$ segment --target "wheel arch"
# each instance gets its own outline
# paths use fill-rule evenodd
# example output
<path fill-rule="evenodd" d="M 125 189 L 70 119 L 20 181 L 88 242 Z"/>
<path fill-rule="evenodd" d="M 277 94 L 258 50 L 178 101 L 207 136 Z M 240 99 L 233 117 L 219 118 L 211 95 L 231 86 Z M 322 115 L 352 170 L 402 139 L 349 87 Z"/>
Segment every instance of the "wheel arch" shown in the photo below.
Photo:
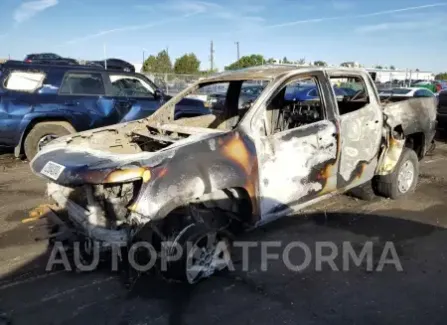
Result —
<path fill-rule="evenodd" d="M 240 217 L 242 223 L 252 224 L 252 218 L 251 218 L 254 208 L 250 199 L 249 192 L 243 187 L 232 187 L 230 188 L 224 188 L 208 193 L 204 194 L 200 197 L 195 199 L 192 198 L 183 202 L 182 204 L 169 204 L 163 213 L 163 217 L 150 221 L 142 227 L 139 230 L 136 236 L 140 238 L 148 234 L 152 235 L 153 232 L 149 230 L 154 226 L 168 237 L 166 227 L 177 227 L 182 223 L 179 218 L 189 217 L 187 209 L 189 205 L 205 204 L 205 209 L 211 209 L 215 208 L 223 213 L 218 215 L 217 219 L 227 212 Z M 226 206 L 232 206 L 233 209 L 226 211 L 226 209 L 221 209 Z M 217 222 L 221 222 L 223 220 L 217 220 Z M 231 218 L 228 214 L 226 217 Z M 203 220 L 207 222 L 211 220 Z M 229 202 L 222 202 L 225 200 Z"/>
<path fill-rule="evenodd" d="M 420 161 L 423 158 L 426 150 L 425 147 L 425 134 L 422 132 L 417 132 L 410 134 L 406 135 L 405 146 L 406 147 L 411 149 L 415 151 Z"/>
<path fill-rule="evenodd" d="M 15 156 L 18 157 L 24 153 L 24 142 L 26 138 L 29 133 L 37 124 L 48 123 L 58 124 L 63 126 L 69 130 L 73 133 L 77 132 L 73 125 L 67 118 L 63 117 L 54 116 L 50 117 L 46 116 L 39 116 L 32 119 L 26 126 L 20 137 L 20 139 L 14 151 Z"/>

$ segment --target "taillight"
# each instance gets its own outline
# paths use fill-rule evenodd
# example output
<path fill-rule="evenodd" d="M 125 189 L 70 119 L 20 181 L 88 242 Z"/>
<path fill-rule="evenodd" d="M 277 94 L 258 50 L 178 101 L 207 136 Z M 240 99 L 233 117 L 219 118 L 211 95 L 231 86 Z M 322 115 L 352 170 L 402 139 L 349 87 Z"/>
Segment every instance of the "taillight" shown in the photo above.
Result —
<path fill-rule="evenodd" d="M 25 62 L 30 63 L 33 61 L 29 59 L 26 59 Z"/>

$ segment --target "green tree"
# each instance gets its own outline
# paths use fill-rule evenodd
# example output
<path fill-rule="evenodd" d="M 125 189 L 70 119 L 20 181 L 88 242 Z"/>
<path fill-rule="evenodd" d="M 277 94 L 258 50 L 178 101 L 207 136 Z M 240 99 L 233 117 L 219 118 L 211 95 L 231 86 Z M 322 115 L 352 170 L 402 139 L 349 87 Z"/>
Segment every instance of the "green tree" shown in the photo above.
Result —
<path fill-rule="evenodd" d="M 166 50 L 162 50 L 164 51 L 159 52 L 156 57 L 154 55 L 150 55 L 145 61 L 143 65 L 143 71 L 146 72 L 163 73 L 167 73 L 172 72 L 172 64 L 169 56 Z"/>
<path fill-rule="evenodd" d="M 283 64 L 288 64 L 293 63 L 286 58 L 288 57 L 284 57 L 282 61 Z"/>
<path fill-rule="evenodd" d="M 176 59 L 174 66 L 174 72 L 180 74 L 191 74 L 198 73 L 199 71 L 200 62 L 194 53 L 190 53 L 182 56 Z"/>
<path fill-rule="evenodd" d="M 265 59 L 262 55 L 258 54 L 253 54 L 249 56 L 244 56 L 242 57 L 237 61 L 225 67 L 225 70 L 235 70 L 250 67 L 264 64 Z"/>
<path fill-rule="evenodd" d="M 265 63 L 270 64 L 274 64 L 275 63 L 275 59 L 273 58 L 269 58 L 269 59 L 265 61 Z"/>
<path fill-rule="evenodd" d="M 154 55 L 150 55 L 144 62 L 143 64 L 142 71 L 145 72 L 155 72 L 157 68 L 157 59 Z"/>
<path fill-rule="evenodd" d="M 445 73 L 440 73 L 435 76 L 435 79 L 438 80 L 447 80 L 447 72 L 443 72 Z"/>
<path fill-rule="evenodd" d="M 159 72 L 164 73 L 172 72 L 172 65 L 171 60 L 167 51 L 166 50 L 162 50 L 164 51 L 159 52 L 157 56 L 157 62 L 159 66 Z"/>
<path fill-rule="evenodd" d="M 317 66 L 327 67 L 328 64 L 324 61 L 318 60 L 320 61 L 316 61 L 315 60 L 314 65 Z"/>
<path fill-rule="evenodd" d="M 300 58 L 297 62 L 297 64 L 302 65 L 306 64 L 305 63 L 305 58 Z"/>
<path fill-rule="evenodd" d="M 390 67 L 388 67 L 392 70 L 396 70 L 396 69 L 394 65 L 390 65 Z"/>
<path fill-rule="evenodd" d="M 377 65 L 373 68 L 378 69 L 382 69 L 384 68 L 380 65 Z"/>

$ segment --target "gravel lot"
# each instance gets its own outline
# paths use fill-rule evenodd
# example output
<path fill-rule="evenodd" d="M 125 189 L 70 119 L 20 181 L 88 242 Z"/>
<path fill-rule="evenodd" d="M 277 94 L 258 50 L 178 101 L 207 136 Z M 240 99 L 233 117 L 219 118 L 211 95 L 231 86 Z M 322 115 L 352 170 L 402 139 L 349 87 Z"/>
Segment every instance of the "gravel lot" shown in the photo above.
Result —
<path fill-rule="evenodd" d="M 434 154 L 425 158 L 421 168 L 421 177 L 416 193 L 405 199 L 395 201 L 383 199 L 367 202 L 344 196 L 339 196 L 324 202 L 300 215 L 282 219 L 243 236 L 247 240 L 280 240 L 286 243 L 297 239 L 313 247 L 316 241 L 332 241 L 340 247 L 346 240 L 359 249 L 368 241 L 374 242 L 374 262 L 376 266 L 385 242 L 393 241 L 404 271 L 399 272 L 391 265 L 385 266 L 382 272 L 368 271 L 364 265 L 351 268 L 349 272 L 333 271 L 325 266 L 321 272 L 310 267 L 300 272 L 292 272 L 280 261 L 271 261 L 266 272 L 260 272 L 260 251 L 255 249 L 251 257 L 248 272 L 236 271 L 216 276 L 195 286 L 169 284 L 149 276 L 141 276 L 129 290 L 125 287 L 119 276 L 106 270 L 83 273 L 57 271 L 45 272 L 44 268 L 47 261 L 46 220 L 22 224 L 31 209 L 46 202 L 43 181 L 32 175 L 26 162 L 16 160 L 8 153 L 0 155 L 0 317 L 15 324 L 265 324 L 445 324 L 447 313 L 447 283 L 446 279 L 447 215 L 446 179 L 447 145 L 440 142 Z M 293 250 L 290 258 L 298 264 L 303 258 L 301 250 Z M 343 261 L 336 259 L 336 264 L 340 269 Z"/>

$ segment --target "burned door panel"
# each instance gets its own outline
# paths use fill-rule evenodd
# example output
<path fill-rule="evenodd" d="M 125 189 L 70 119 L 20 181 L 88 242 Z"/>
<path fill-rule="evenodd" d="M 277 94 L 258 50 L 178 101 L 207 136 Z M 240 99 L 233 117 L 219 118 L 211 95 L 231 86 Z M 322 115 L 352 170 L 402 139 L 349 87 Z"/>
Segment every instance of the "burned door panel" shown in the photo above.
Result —
<path fill-rule="evenodd" d="M 377 165 L 377 161 L 382 135 L 382 128 L 383 118 L 381 108 L 376 104 L 370 104 L 358 110 L 345 114 L 340 117 L 341 133 L 341 156 L 338 183 L 341 188 L 360 184 L 372 178 Z"/>
<path fill-rule="evenodd" d="M 262 138 L 257 142 L 258 151 L 260 182 L 259 180 L 262 219 L 267 219 L 284 210 L 289 210 L 294 206 L 317 197 L 325 187 L 329 179 L 329 183 L 334 184 L 336 173 L 329 166 L 336 165 L 337 151 L 337 135 L 336 125 L 332 122 L 325 120 L 305 126 L 281 132 L 269 137 Z"/>

